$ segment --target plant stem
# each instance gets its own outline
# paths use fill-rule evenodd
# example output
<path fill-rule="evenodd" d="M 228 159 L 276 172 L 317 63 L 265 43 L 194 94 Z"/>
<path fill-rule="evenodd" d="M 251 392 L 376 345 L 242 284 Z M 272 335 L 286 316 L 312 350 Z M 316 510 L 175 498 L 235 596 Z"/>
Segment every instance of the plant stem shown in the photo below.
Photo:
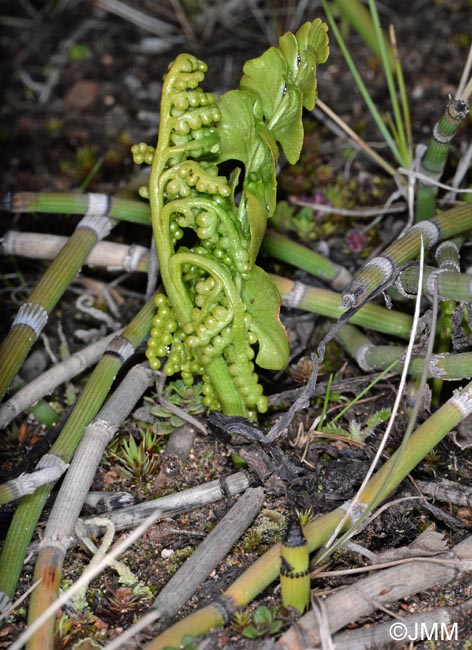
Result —
<path fill-rule="evenodd" d="M 36 563 L 33 581 L 40 580 L 40 584 L 31 596 L 28 618 L 30 624 L 37 619 L 57 597 L 65 555 L 82 507 L 105 449 L 122 422 L 129 414 L 136 403 L 150 384 L 154 373 L 140 364 L 133 367 L 95 419 L 87 428 L 58 494 L 47 524 Z M 54 646 L 54 628 L 55 618 L 51 617 L 31 638 L 28 645 L 29 650 L 45 650 Z"/>
<path fill-rule="evenodd" d="M 383 253 L 367 262 L 344 291 L 342 303 L 344 309 L 356 309 L 379 291 L 391 285 L 397 276 L 399 266 L 415 258 L 419 253 L 422 241 L 426 250 L 440 241 L 452 238 L 472 228 L 472 205 L 466 204 L 457 206 L 430 220 L 419 223 L 410 228 L 405 235 L 386 248 Z"/>
<path fill-rule="evenodd" d="M 0 346 L 0 366 L 2 370 L 0 378 L 0 400 L 23 363 L 30 350 L 46 323 L 49 315 L 67 288 L 75 277 L 97 241 L 108 234 L 112 223 L 107 217 L 92 217 L 92 223 L 89 217 L 85 216 L 53 262 L 48 268 L 34 290 L 20 308 L 8 334 Z"/>
<path fill-rule="evenodd" d="M 439 181 L 443 173 L 446 163 L 451 141 L 462 123 L 467 117 L 469 113 L 469 106 L 465 100 L 450 98 L 442 116 L 433 128 L 433 134 L 430 140 L 426 151 L 421 160 L 420 172 L 430 177 L 432 181 L 431 184 L 424 181 L 419 181 L 416 210 L 416 220 L 420 221 L 431 218 L 435 211 L 438 188 L 433 181 Z"/>
<path fill-rule="evenodd" d="M 399 346 L 383 345 L 375 345 L 353 325 L 346 324 L 336 333 L 336 338 L 364 371 L 382 370 L 386 368 L 396 360 L 398 360 L 397 364 L 393 366 L 392 370 L 401 370 L 403 366 L 402 358 L 405 353 L 405 348 Z M 432 355 L 428 368 L 428 377 L 449 381 L 469 378 L 472 365 L 472 352 L 450 354 L 444 353 Z M 409 375 L 420 376 L 423 371 L 425 358 L 416 354 L 411 360 L 408 369 Z"/>
<path fill-rule="evenodd" d="M 134 244 L 130 245 L 107 241 L 103 241 L 96 244 L 85 261 L 84 265 L 104 267 L 112 271 L 122 270 L 128 272 L 147 272 L 149 265 L 149 250 L 143 246 Z M 56 235 L 9 230 L 4 234 L 2 244 L 1 253 L 5 255 L 16 255 L 34 259 L 49 260 L 55 258 L 67 241 L 67 237 Z"/>
<path fill-rule="evenodd" d="M 81 440 L 85 428 L 96 415 L 106 397 L 113 382 L 121 366 L 147 334 L 150 328 L 154 309 L 154 303 L 152 298 L 138 313 L 121 335 L 114 339 L 93 372 L 60 435 L 48 453 L 55 455 L 68 464 Z M 9 596 L 13 596 L 29 542 L 45 503 L 54 484 L 47 484 L 21 500 L 9 528 L 0 558 L 0 590 Z"/>
<path fill-rule="evenodd" d="M 423 285 L 423 291 L 427 294 L 432 295 L 436 285 L 439 294 L 442 299 L 453 300 L 459 302 L 470 302 L 472 297 L 472 278 L 469 274 L 465 273 L 464 274 L 451 271 L 443 271 L 439 272 L 436 267 L 426 266 L 424 270 Z M 412 294 L 418 291 L 418 266 L 410 266 L 401 272 L 397 281 L 405 291 Z"/>
<path fill-rule="evenodd" d="M 101 201 L 109 206 L 108 216 L 115 219 L 146 225 L 150 224 L 150 214 L 148 202 L 121 198 L 103 194 L 53 193 L 46 193 L 20 192 L 7 194 L 2 201 L 5 210 L 15 213 L 27 213 L 31 212 L 69 214 L 85 214 L 90 203 L 90 197 L 101 197 Z"/>
<path fill-rule="evenodd" d="M 304 246 L 292 240 L 288 237 L 273 230 L 270 230 L 265 233 L 261 248 L 262 252 L 306 271 L 312 275 L 330 283 L 333 288 L 339 290 L 343 288 L 350 280 L 350 275 L 347 270 L 327 258 Z"/>
<path fill-rule="evenodd" d="M 465 388 L 458 392 L 412 434 L 404 448 L 396 451 L 393 455 L 370 480 L 360 495 L 359 503 L 365 508 L 386 498 L 416 466 L 444 437 L 449 431 L 472 412 L 472 381 Z M 162 650 L 167 646 L 178 646 L 185 634 L 198 636 L 217 626 L 224 624 L 235 608 L 247 605 L 277 577 L 280 567 L 280 543 L 266 552 L 229 587 L 217 601 L 192 614 L 166 630 L 147 646 L 147 650 Z M 322 546 L 345 517 L 345 508 L 341 507 L 331 512 L 321 516 L 305 526 L 303 530 L 311 553 Z M 348 516 L 340 532 L 347 530 L 353 523 Z"/>
<path fill-rule="evenodd" d="M 270 275 L 276 285 L 286 306 L 308 311 L 332 318 L 337 319 L 341 312 L 341 295 L 328 290 L 316 288 L 275 275 Z M 412 317 L 407 314 L 396 312 L 374 304 L 366 304 L 350 318 L 352 323 L 377 331 L 407 339 L 410 333 L 412 324 Z"/>
<path fill-rule="evenodd" d="M 4 402 L 0 408 L 0 429 L 5 427 L 21 412 L 29 408 L 44 396 L 50 394 L 60 385 L 68 381 L 85 370 L 90 366 L 96 363 L 105 351 L 108 345 L 118 332 L 116 332 L 95 342 L 73 354 L 64 361 L 51 367 L 35 379 L 15 393 L 8 401 Z"/>

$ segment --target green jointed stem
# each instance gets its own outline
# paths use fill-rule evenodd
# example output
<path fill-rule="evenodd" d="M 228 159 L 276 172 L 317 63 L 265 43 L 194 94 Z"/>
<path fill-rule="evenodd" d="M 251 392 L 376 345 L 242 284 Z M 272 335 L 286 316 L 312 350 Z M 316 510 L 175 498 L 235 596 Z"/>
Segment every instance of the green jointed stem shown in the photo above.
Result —
<path fill-rule="evenodd" d="M 79 224 L 76 230 L 44 274 L 36 287 L 20 309 L 27 310 L 30 316 L 34 312 L 38 320 L 31 324 L 25 323 L 13 324 L 9 333 L 0 346 L 0 367 L 2 371 L 0 378 L 0 400 L 23 363 L 28 353 L 46 322 L 49 315 L 82 266 L 99 237 L 95 231 L 88 227 L 84 227 Z M 104 223 L 108 220 L 103 218 Z"/>
<path fill-rule="evenodd" d="M 295 282 L 279 276 L 270 275 L 278 289 L 286 306 L 308 311 L 332 318 L 337 320 L 342 312 L 340 295 L 332 291 L 311 287 L 300 282 Z M 410 315 L 394 311 L 378 305 L 366 304 L 350 318 L 352 323 L 377 331 L 407 339 L 410 334 L 413 320 Z"/>
<path fill-rule="evenodd" d="M 448 299 L 467 303 L 472 301 L 472 276 L 465 273 L 464 274 L 451 271 L 439 271 L 433 267 L 427 266 L 424 270 L 422 290 L 429 295 L 433 295 L 436 285 L 439 296 L 443 299 Z M 418 288 L 419 270 L 417 266 L 411 266 L 402 271 L 398 279 L 399 284 L 408 294 L 417 294 Z"/>
<path fill-rule="evenodd" d="M 310 601 L 309 549 L 298 518 L 296 517 L 290 517 L 286 533 L 281 545 L 281 557 L 280 580 L 282 604 L 286 607 L 293 607 L 301 613 L 306 609 Z"/>
<path fill-rule="evenodd" d="M 85 214 L 88 208 L 91 196 L 100 197 L 104 203 L 108 203 L 109 207 L 108 216 L 112 218 L 146 225 L 150 223 L 150 215 L 149 206 L 147 202 L 109 196 L 104 194 L 50 193 L 19 192 L 7 195 L 2 202 L 4 209 L 16 213 L 22 212 L 27 213 L 31 212 L 69 214 Z"/>
<path fill-rule="evenodd" d="M 462 123 L 467 117 L 469 113 L 469 107 L 466 101 L 450 98 L 445 110 L 441 117 L 434 127 L 433 132 L 426 151 L 421 161 L 420 172 L 432 178 L 432 182 L 440 180 L 446 164 L 451 141 Z M 436 198 L 438 191 L 438 187 L 425 181 L 419 181 L 416 210 L 416 220 L 420 221 L 431 218 L 434 214 L 436 206 Z"/>
<path fill-rule="evenodd" d="M 150 328 L 154 307 L 152 299 L 142 308 L 131 322 L 123 331 L 122 335 L 114 339 L 93 372 L 74 408 L 64 428 L 48 453 L 59 456 L 65 463 L 70 461 L 81 439 L 85 428 L 91 421 L 101 407 L 118 372 L 124 361 L 134 349 L 145 337 Z M 23 497 L 15 513 L 9 528 L 0 557 L 0 592 L 6 593 L 9 597 L 13 596 L 29 543 L 40 515 L 53 486 L 49 484 L 38 489 L 34 494 Z"/>
<path fill-rule="evenodd" d="M 364 371 L 369 372 L 386 369 L 397 359 L 398 363 L 391 369 L 400 371 L 403 367 L 403 358 L 407 349 L 398 346 L 374 345 L 362 332 L 352 325 L 346 324 L 336 333 L 336 338 L 353 358 L 354 357 Z M 458 380 L 470 377 L 472 365 L 472 352 L 452 354 L 432 354 L 428 369 L 428 377 L 444 380 Z M 423 356 L 414 355 L 411 359 L 408 369 L 409 374 L 415 376 L 421 376 L 425 360 Z"/>
<path fill-rule="evenodd" d="M 275 258 L 293 265 L 308 272 L 314 276 L 331 283 L 339 276 L 343 269 L 329 259 L 277 232 L 269 230 L 265 233 L 261 248 L 262 252 Z"/>
<path fill-rule="evenodd" d="M 472 412 L 472 381 L 465 388 L 459 391 L 412 434 L 404 448 L 397 450 L 389 460 L 372 477 L 360 495 L 359 501 L 366 509 L 377 504 L 389 496 L 425 456 L 463 419 Z M 162 650 L 167 646 L 179 646 L 184 635 L 198 636 L 226 622 L 223 612 L 226 610 L 229 617 L 236 608 L 246 606 L 276 578 L 280 570 L 280 543 L 266 552 L 231 585 L 223 594 L 220 600 L 194 613 L 168 629 L 146 646 L 147 650 Z M 318 549 L 326 543 L 345 517 L 345 509 L 339 508 L 312 521 L 303 528 L 310 552 Z M 348 516 L 339 532 L 345 532 L 353 523 Z"/>
<path fill-rule="evenodd" d="M 472 205 L 465 205 L 457 206 L 430 220 L 421 222 L 410 228 L 406 234 L 388 247 L 382 254 L 372 259 L 364 265 L 353 280 L 343 291 L 343 309 L 356 309 L 364 303 L 381 288 L 385 288 L 393 283 L 395 279 L 400 266 L 418 256 L 422 241 L 425 248 L 427 249 L 443 240 L 452 238 L 472 228 Z"/>

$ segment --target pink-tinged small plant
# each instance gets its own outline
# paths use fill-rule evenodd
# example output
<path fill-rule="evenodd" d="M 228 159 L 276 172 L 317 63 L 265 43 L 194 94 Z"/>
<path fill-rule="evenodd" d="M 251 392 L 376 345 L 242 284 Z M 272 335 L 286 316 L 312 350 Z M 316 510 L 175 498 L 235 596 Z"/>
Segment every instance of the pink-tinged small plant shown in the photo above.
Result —
<path fill-rule="evenodd" d="M 319 204 L 320 205 L 332 206 L 332 202 L 328 200 L 322 192 L 317 191 L 305 198 L 306 205 L 311 203 L 315 205 Z M 327 213 L 321 210 L 317 210 L 313 212 L 314 216 L 320 219 L 324 218 Z"/>
<path fill-rule="evenodd" d="M 350 230 L 346 235 L 345 240 L 349 251 L 356 253 L 360 252 L 364 249 L 367 242 L 368 238 L 367 234 L 356 230 Z"/>

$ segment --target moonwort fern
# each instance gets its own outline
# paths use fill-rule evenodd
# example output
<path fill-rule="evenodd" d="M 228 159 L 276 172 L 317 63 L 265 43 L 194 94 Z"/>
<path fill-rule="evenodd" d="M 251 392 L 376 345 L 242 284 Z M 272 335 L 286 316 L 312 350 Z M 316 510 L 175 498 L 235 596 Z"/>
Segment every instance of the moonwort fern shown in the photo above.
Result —
<path fill-rule="evenodd" d="M 298 161 L 303 139 L 302 109 L 313 109 L 316 98 L 316 66 L 328 58 L 327 26 L 318 19 L 280 37 L 279 48 L 272 47 L 260 57 L 245 63 L 239 89 L 226 93 L 216 103 L 214 95 L 201 89 L 207 66 L 193 55 L 181 54 L 170 65 L 163 84 L 158 142 L 156 148 L 140 143 L 132 148 L 135 162 L 151 164 L 149 187 L 145 189 L 150 201 L 153 230 L 165 292 L 156 296 L 156 311 L 146 353 L 152 369 L 159 369 L 164 358 L 163 371 L 168 375 L 179 373 L 186 384 L 191 385 L 195 374 L 202 375 L 205 406 L 233 415 L 245 415 L 251 419 L 268 408 L 253 363 L 264 369 L 282 369 L 287 362 L 289 351 L 286 334 L 278 317 L 280 304 L 279 294 L 268 275 L 255 263 L 268 218 L 274 213 L 276 201 L 276 167 L 280 147 L 290 163 Z M 229 177 L 220 175 L 220 163 L 233 164 Z"/>

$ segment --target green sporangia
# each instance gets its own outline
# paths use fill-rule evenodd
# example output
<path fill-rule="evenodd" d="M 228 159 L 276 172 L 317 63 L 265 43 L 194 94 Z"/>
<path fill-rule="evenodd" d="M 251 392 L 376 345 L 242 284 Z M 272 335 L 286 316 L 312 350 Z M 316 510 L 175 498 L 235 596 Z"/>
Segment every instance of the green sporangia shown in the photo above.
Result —
<path fill-rule="evenodd" d="M 239 88 L 223 95 L 219 100 L 201 88 L 207 66 L 191 54 L 180 54 L 170 65 L 163 83 L 158 143 L 155 148 L 142 143 L 132 147 L 135 162 L 151 164 L 150 182 L 144 193 L 149 197 L 153 228 L 162 279 L 166 294 L 157 294 L 155 315 L 146 353 L 152 368 L 159 369 L 164 361 L 163 371 L 168 375 L 180 374 L 185 384 L 192 384 L 195 374 L 202 375 L 205 406 L 233 415 L 243 415 L 252 419 L 268 407 L 254 367 L 281 369 L 288 361 L 289 349 L 286 334 L 278 317 L 280 304 L 278 292 L 268 275 L 255 262 L 267 223 L 276 208 L 276 165 L 281 149 L 290 163 L 296 162 L 300 154 L 303 138 L 302 109 L 313 109 L 316 98 L 316 66 L 326 60 L 328 53 L 327 27 L 320 19 L 302 25 L 296 34 L 288 33 L 281 37 L 278 48 L 272 47 L 260 57 L 246 62 Z M 233 167 L 228 176 L 220 175 L 219 165 L 224 162 Z"/>

